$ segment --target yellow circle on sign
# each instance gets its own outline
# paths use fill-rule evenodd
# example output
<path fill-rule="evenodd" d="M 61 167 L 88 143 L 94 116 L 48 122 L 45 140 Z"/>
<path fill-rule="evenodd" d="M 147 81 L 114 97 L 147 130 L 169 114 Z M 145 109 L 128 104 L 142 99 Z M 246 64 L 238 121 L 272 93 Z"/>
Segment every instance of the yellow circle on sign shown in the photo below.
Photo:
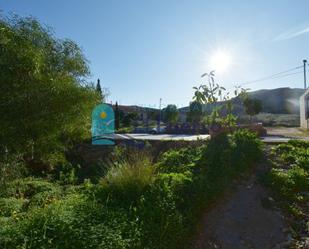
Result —
<path fill-rule="evenodd" d="M 106 112 L 101 112 L 100 115 L 101 118 L 104 119 L 108 116 L 107 115 Z"/>

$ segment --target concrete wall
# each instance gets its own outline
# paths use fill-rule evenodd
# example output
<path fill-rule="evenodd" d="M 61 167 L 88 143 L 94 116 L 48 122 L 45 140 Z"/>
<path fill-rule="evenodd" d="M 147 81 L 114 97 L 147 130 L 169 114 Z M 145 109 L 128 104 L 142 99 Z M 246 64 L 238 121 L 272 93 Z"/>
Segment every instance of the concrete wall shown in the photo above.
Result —
<path fill-rule="evenodd" d="M 308 129 L 309 129 L 309 116 L 305 113 L 309 114 L 309 108 L 308 104 L 309 98 L 309 89 L 307 89 L 304 94 L 300 97 L 300 124 L 301 128 Z"/>

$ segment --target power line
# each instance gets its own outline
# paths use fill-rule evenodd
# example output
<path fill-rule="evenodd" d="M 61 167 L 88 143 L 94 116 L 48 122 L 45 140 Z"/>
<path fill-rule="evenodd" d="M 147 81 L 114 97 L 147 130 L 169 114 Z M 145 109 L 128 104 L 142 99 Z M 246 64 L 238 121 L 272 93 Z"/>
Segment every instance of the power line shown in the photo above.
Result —
<path fill-rule="evenodd" d="M 250 81 L 248 81 L 242 84 L 242 85 L 246 85 L 254 83 L 261 81 L 263 81 L 271 79 L 280 78 L 280 76 L 285 77 L 293 74 L 297 74 L 295 73 L 289 74 L 285 74 L 287 73 L 298 69 L 304 67 L 302 66 L 299 66 L 292 68 L 278 73 L 267 76 L 256 80 Z M 296 72 L 299 73 L 300 73 L 300 72 Z M 300 71 L 302 72 L 304 71 Z"/>

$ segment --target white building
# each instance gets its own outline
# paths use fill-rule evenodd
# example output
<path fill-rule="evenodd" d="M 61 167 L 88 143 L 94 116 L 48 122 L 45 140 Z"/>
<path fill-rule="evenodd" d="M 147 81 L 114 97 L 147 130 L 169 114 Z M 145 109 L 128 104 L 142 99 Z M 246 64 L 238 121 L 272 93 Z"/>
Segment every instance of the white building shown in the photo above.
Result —
<path fill-rule="evenodd" d="M 300 124 L 301 128 L 308 129 L 309 129 L 309 87 L 305 92 L 300 98 Z"/>

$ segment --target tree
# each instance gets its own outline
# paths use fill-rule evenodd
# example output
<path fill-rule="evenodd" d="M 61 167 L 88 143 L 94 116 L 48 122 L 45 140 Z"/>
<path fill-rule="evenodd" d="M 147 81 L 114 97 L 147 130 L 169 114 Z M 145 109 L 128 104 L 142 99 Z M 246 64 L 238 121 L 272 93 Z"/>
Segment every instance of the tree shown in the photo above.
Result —
<path fill-rule="evenodd" d="M 123 127 L 130 127 L 134 121 L 137 121 L 139 116 L 137 112 L 129 112 L 131 113 L 127 113 L 123 116 L 122 121 L 122 123 Z"/>
<path fill-rule="evenodd" d="M 189 106 L 189 110 L 187 114 L 187 121 L 192 123 L 196 123 L 200 122 L 203 116 L 203 108 L 202 104 L 196 101 L 192 101 Z"/>
<path fill-rule="evenodd" d="M 162 110 L 163 112 L 163 117 L 166 122 L 170 124 L 174 124 L 177 123 L 179 116 L 179 112 L 176 106 L 177 105 L 169 104 L 167 107 Z"/>
<path fill-rule="evenodd" d="M 230 94 L 225 88 L 221 86 L 217 83 L 215 83 L 215 75 L 213 70 L 209 73 L 205 73 L 201 76 L 202 78 L 207 76 L 207 82 L 204 84 L 202 84 L 198 87 L 192 87 L 195 91 L 194 93 L 193 100 L 197 102 L 205 105 L 209 105 L 209 104 L 213 105 L 211 112 L 206 118 L 206 122 L 212 130 L 213 127 L 217 128 L 221 126 L 225 127 L 230 130 L 234 126 L 236 125 L 236 116 L 232 115 L 233 105 L 230 98 Z M 246 93 L 246 89 L 241 88 L 237 86 L 234 92 L 235 97 L 238 96 L 240 90 L 241 94 Z"/>
<path fill-rule="evenodd" d="M 15 16 L 10 18 L 0 17 L 0 46 L 1 50 L 0 63 L 0 114 L 1 118 L 0 127 L 0 144 L 8 150 L 19 152 L 44 161 L 52 161 L 55 153 L 63 153 L 67 146 L 86 137 L 90 137 L 91 113 L 94 106 L 100 101 L 100 97 L 93 87 L 88 85 L 85 79 L 90 75 L 87 61 L 78 45 L 69 39 L 62 40 L 55 38 L 51 29 L 44 27 L 34 18 L 20 18 Z"/>
<path fill-rule="evenodd" d="M 117 131 L 120 127 L 119 125 L 120 123 L 120 115 L 119 110 L 118 103 L 116 100 L 115 108 L 115 112 L 114 110 L 115 114 L 115 128 Z"/>
<path fill-rule="evenodd" d="M 101 97 L 103 101 L 103 95 L 100 83 L 100 79 L 97 80 L 96 90 Z"/>
<path fill-rule="evenodd" d="M 262 109 L 262 102 L 260 100 L 256 99 L 252 99 L 247 96 L 243 99 L 243 104 L 245 109 L 246 115 L 247 113 L 250 117 L 251 122 L 252 121 L 252 117 L 260 113 Z"/>

